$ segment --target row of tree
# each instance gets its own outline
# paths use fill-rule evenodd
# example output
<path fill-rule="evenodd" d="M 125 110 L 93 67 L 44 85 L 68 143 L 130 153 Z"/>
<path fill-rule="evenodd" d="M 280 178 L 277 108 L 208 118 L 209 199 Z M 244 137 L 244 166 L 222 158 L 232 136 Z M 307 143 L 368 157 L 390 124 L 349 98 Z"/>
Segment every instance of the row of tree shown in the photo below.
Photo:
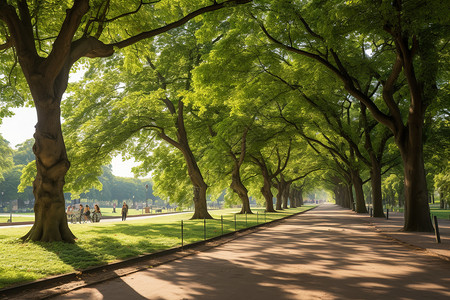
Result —
<path fill-rule="evenodd" d="M 286 208 L 288 199 L 294 207 L 307 186 L 322 186 L 335 193 L 337 203 L 363 213 L 367 211 L 363 185 L 370 179 L 370 196 L 376 217 L 382 217 L 382 179 L 399 168 L 403 170 L 405 210 L 405 231 L 429 231 L 433 228 L 429 216 L 427 174 L 435 178 L 444 178 L 438 189 L 445 191 L 448 168 L 448 137 L 449 59 L 448 1 L 295 1 L 261 0 L 197 1 L 194 6 L 190 1 L 120 1 L 92 2 L 81 0 L 42 3 L 19 0 L 16 4 L 0 0 L 0 18 L 2 26 L 3 91 L 9 105 L 20 105 L 28 85 L 38 116 L 34 146 L 37 174 L 34 181 L 36 224 L 23 239 L 48 241 L 59 240 L 74 242 L 74 237 L 67 226 L 62 204 L 64 200 L 63 188 L 78 193 L 100 184 L 98 178 L 104 165 L 117 153 L 132 156 L 142 164 L 134 170 L 138 174 L 153 174 L 155 192 L 181 203 L 193 198 L 195 212 L 193 218 L 210 218 L 206 205 L 207 194 L 218 195 L 226 185 L 242 203 L 242 212 L 251 213 L 248 197 L 252 195 L 264 202 L 267 211 Z M 68 84 L 69 72 L 74 65 L 86 70 L 84 80 L 69 86 L 66 100 L 61 101 Z M 23 174 L 33 174 L 31 164 Z M 49 222 L 47 214 L 60 217 Z M 89 61 L 82 58 L 108 57 Z M 273 208 L 273 193 L 278 194 Z M 61 113 L 65 121 L 61 127 Z"/>

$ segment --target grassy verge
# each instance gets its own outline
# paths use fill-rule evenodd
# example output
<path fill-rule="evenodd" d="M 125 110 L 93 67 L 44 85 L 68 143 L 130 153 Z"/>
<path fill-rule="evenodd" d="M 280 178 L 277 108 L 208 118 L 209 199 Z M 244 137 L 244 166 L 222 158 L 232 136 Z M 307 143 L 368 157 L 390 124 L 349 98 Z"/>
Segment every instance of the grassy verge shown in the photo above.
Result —
<path fill-rule="evenodd" d="M 78 238 L 76 244 L 31 242 L 23 243 L 18 239 L 29 231 L 29 227 L 5 228 L 0 228 L 0 289 L 18 283 L 36 280 L 54 275 L 66 273 L 112 262 L 123 259 L 176 247 L 181 245 L 181 221 L 183 220 L 184 244 L 203 240 L 205 236 L 204 220 L 189 220 L 191 214 L 175 214 L 140 220 L 129 219 L 125 222 L 69 224 L 72 231 Z M 277 219 L 309 209 L 312 206 L 305 206 L 300 208 L 290 209 L 281 212 L 264 214 L 263 209 L 253 209 L 255 215 L 236 215 L 236 224 L 235 217 L 236 209 L 210 211 L 215 220 L 206 220 L 206 239 L 222 234 L 222 217 L 224 233 L 243 228 L 252 226 Z"/>
<path fill-rule="evenodd" d="M 447 209 L 447 210 L 436 208 L 437 209 L 431 208 L 430 209 L 430 213 L 432 216 L 436 215 L 438 219 L 443 219 L 450 220 L 450 210 Z"/>

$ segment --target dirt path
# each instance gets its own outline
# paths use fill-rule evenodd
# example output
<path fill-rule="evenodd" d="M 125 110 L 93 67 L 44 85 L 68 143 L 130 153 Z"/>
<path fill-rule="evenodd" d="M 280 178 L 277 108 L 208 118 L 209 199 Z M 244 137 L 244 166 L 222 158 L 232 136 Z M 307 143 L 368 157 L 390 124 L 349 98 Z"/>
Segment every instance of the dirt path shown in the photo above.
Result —
<path fill-rule="evenodd" d="M 245 299 L 403 299 L 450 299 L 450 263 L 388 239 L 375 232 L 374 228 L 355 214 L 334 205 L 323 205 L 314 210 L 287 220 L 276 226 L 248 235 L 207 251 L 156 267 L 60 295 L 56 299 Z"/>

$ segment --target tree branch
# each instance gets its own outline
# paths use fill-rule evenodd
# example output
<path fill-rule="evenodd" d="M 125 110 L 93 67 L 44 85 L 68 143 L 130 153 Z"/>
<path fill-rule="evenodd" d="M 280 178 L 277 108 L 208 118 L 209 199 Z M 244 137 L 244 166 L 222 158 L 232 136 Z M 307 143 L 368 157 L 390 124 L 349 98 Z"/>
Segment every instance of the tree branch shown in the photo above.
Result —
<path fill-rule="evenodd" d="M 58 75 L 60 71 L 63 67 L 67 60 L 68 55 L 71 53 L 72 40 L 81 22 L 82 18 L 89 10 L 89 0 L 75 0 L 72 8 L 67 11 L 66 16 L 56 39 L 53 44 L 51 52 L 45 61 L 44 68 L 45 76 L 50 79 Z"/>
<path fill-rule="evenodd" d="M 245 4 L 250 2 L 253 0 L 228 0 L 221 3 L 215 3 L 209 6 L 204 7 L 190 13 L 184 17 L 180 19 L 165 26 L 152 30 L 143 32 L 137 35 L 131 37 L 122 41 L 110 44 L 110 46 L 116 47 L 120 49 L 125 47 L 136 43 L 144 39 L 150 38 L 168 31 L 175 28 L 179 27 L 187 22 L 192 19 L 204 13 L 209 12 L 215 11 L 226 7 L 234 5 Z"/>

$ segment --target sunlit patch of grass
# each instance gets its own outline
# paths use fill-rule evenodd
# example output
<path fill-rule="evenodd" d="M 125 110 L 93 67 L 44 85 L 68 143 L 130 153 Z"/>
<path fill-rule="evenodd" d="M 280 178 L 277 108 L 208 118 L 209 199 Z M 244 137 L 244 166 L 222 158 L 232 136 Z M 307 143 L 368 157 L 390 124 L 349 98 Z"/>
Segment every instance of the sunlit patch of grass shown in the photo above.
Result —
<path fill-rule="evenodd" d="M 436 215 L 438 219 L 443 219 L 450 220 L 450 211 L 448 208 L 447 210 L 436 208 L 430 208 L 430 213 L 432 216 Z"/>
<path fill-rule="evenodd" d="M 31 281 L 49 276 L 71 272 L 128 258 L 176 247 L 181 245 L 181 221 L 183 220 L 184 245 L 205 239 L 205 220 L 189 220 L 193 214 L 176 214 L 138 220 L 130 218 L 125 222 L 69 224 L 71 230 L 77 238 L 76 244 L 71 244 L 60 242 L 48 243 L 34 242 L 22 243 L 19 238 L 29 231 L 30 227 L 0 228 L 0 288 L 6 287 L 16 283 Z M 222 223 L 224 234 L 242 228 L 277 219 L 303 211 L 312 207 L 305 206 L 300 208 L 286 210 L 281 212 L 264 214 L 262 209 L 253 209 L 254 214 L 245 216 L 237 214 L 238 209 L 229 209 L 212 211 L 213 220 L 206 220 L 206 238 L 214 237 L 222 234 Z"/>
<path fill-rule="evenodd" d="M 26 216 L 19 216 L 21 217 L 15 216 L 13 213 L 12 217 L 12 221 L 15 222 L 25 222 L 34 221 L 34 215 Z M 9 214 L 8 216 L 3 215 L 1 216 L 0 217 L 0 223 L 7 223 L 10 218 Z"/>

